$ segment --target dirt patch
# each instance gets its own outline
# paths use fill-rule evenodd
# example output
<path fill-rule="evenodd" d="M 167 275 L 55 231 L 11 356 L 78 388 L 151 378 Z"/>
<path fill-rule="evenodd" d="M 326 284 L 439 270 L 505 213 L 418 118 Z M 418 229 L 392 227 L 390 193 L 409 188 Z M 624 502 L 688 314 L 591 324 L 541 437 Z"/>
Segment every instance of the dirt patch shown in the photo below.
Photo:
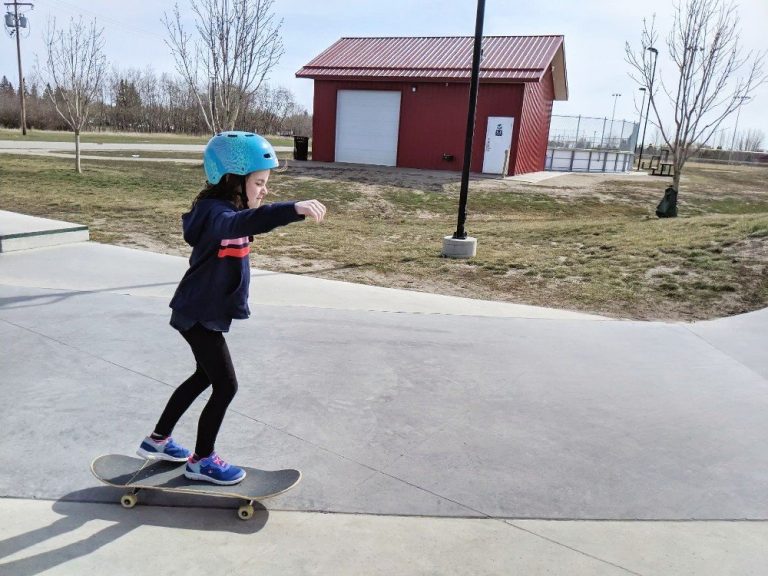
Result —
<path fill-rule="evenodd" d="M 722 249 L 725 253 L 739 258 L 744 260 L 762 263 L 768 263 L 768 238 L 749 238 L 735 243 Z"/>

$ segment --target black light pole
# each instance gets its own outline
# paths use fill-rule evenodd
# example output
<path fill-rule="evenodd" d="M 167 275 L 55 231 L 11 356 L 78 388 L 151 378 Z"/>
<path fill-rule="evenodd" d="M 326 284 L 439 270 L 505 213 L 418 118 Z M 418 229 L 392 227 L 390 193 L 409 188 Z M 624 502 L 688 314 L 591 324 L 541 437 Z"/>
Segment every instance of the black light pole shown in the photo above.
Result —
<path fill-rule="evenodd" d="M 460 199 L 457 228 L 453 236 L 454 239 L 466 239 L 467 235 L 464 227 L 466 220 L 466 209 L 471 158 L 475 123 L 476 107 L 479 82 L 479 71 L 482 48 L 482 39 L 484 16 L 485 0 L 478 0 L 474 46 L 472 69 L 470 86 L 469 103 L 463 167 L 460 192 Z"/>
<path fill-rule="evenodd" d="M 658 56 L 658 50 L 653 47 L 645 48 L 654 54 L 654 61 L 652 71 L 651 80 L 649 88 L 648 101 L 641 145 L 640 155 L 638 161 L 638 171 L 640 168 L 644 148 L 644 144 L 650 107 L 652 98 L 652 91 L 655 75 L 656 63 Z"/>
<path fill-rule="evenodd" d="M 615 110 L 618 97 L 622 97 L 620 93 L 613 93 L 611 97 L 614 97 L 614 102 L 611 121 L 609 133 L 609 142 L 608 144 L 609 148 L 612 147 L 610 143 L 613 136 L 613 129 L 615 114 Z M 622 130 L 623 133 L 623 127 Z"/>
<path fill-rule="evenodd" d="M 643 92 L 643 96 L 640 109 L 640 115 L 638 123 L 638 136 L 639 134 L 639 128 L 642 123 L 643 111 L 647 89 L 644 87 L 639 88 L 639 90 Z M 636 171 L 639 171 L 640 167 L 640 164 L 638 160 L 638 163 Z M 642 153 L 642 148 L 641 151 Z"/>

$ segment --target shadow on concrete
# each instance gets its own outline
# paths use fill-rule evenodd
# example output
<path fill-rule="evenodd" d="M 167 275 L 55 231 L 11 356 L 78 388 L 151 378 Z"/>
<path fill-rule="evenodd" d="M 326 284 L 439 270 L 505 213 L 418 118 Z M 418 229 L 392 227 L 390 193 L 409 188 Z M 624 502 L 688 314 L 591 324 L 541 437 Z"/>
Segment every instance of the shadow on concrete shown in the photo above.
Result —
<path fill-rule="evenodd" d="M 6 297 L 0 297 L 0 309 L 16 309 L 34 307 L 58 303 L 73 297 L 97 293 L 120 292 L 118 291 L 176 285 L 179 283 L 175 281 L 173 282 L 168 282 L 126 286 L 112 287 L 96 289 L 75 290 L 56 288 L 38 288 L 41 290 L 49 290 L 56 293 Z M 37 300 L 47 300 L 49 301 L 32 304 L 16 305 Z"/>
<path fill-rule="evenodd" d="M 60 547 L 17 560 L 0 564 L 0 573 L 15 576 L 31 576 L 44 572 L 64 563 L 90 554 L 114 542 L 137 528 L 148 526 L 163 528 L 215 532 L 225 532 L 244 535 L 257 533 L 265 527 L 269 518 L 269 511 L 256 501 L 254 504 L 254 515 L 249 521 L 242 521 L 236 516 L 237 507 L 242 501 L 235 499 L 216 498 L 217 507 L 182 507 L 181 502 L 192 502 L 189 498 L 165 498 L 167 505 L 147 506 L 139 502 L 134 509 L 123 509 L 118 502 L 122 490 L 106 487 L 98 487 L 68 493 L 53 503 L 52 510 L 62 516 L 49 525 L 0 541 L 0 558 L 4 558 L 45 542 L 78 530 L 93 520 L 105 521 L 113 524 L 85 538 Z M 201 505 L 204 499 L 195 499 L 194 504 Z M 111 500 L 116 504 L 104 504 Z"/>

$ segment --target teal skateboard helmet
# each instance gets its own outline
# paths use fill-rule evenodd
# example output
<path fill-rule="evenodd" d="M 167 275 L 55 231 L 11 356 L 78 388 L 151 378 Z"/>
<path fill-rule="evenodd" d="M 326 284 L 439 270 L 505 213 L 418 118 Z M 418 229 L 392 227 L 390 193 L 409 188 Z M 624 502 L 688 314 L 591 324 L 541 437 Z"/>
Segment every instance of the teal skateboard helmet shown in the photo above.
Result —
<path fill-rule="evenodd" d="M 204 162 L 204 168 L 208 182 L 213 185 L 217 184 L 225 173 L 229 173 L 244 176 L 252 172 L 277 168 L 279 164 L 274 148 L 265 138 L 252 132 L 236 131 L 225 131 L 217 134 L 211 138 L 205 148 L 203 156 Z"/>

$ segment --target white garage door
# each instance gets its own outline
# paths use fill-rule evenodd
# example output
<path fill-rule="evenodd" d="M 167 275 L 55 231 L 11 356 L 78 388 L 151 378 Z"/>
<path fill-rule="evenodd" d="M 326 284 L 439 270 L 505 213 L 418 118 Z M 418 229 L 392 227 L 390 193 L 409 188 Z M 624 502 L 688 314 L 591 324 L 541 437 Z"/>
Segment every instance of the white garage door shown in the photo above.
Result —
<path fill-rule="evenodd" d="M 336 146 L 335 161 L 340 162 L 360 163 L 392 166 L 396 166 L 401 93 L 397 91 L 375 91 L 341 90 L 337 93 Z"/>

